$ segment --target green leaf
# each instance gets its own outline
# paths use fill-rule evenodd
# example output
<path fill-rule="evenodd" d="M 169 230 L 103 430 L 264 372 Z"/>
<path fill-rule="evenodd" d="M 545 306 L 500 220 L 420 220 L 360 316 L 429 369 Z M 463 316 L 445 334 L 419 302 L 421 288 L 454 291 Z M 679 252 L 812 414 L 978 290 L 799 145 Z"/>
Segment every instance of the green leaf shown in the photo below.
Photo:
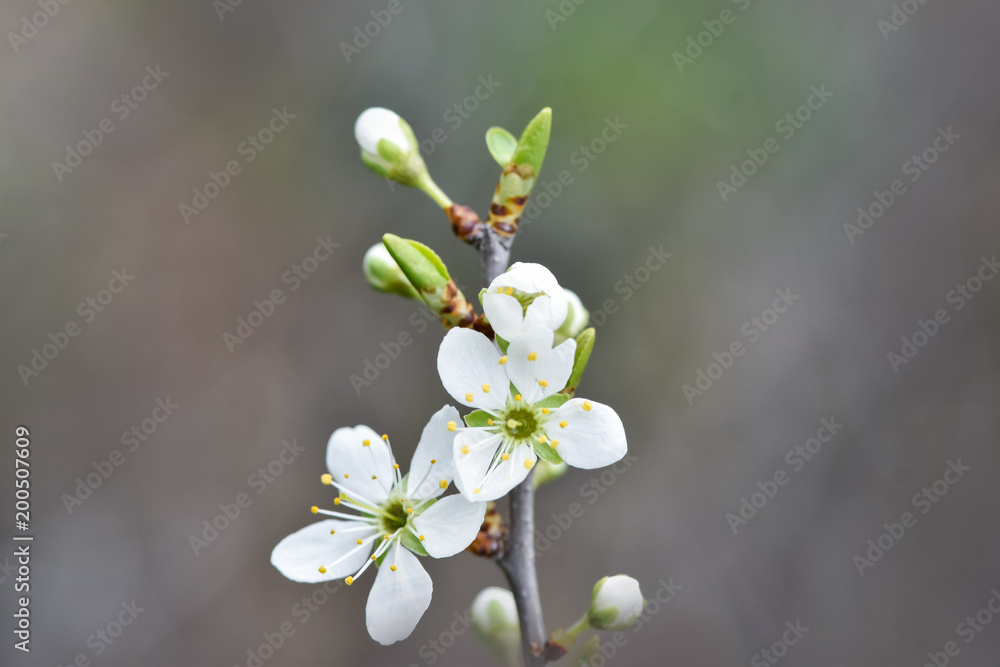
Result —
<path fill-rule="evenodd" d="M 479 427 L 488 426 L 492 416 L 488 413 L 482 410 L 475 410 L 464 417 L 467 426 L 472 427 Z"/>
<path fill-rule="evenodd" d="M 517 147 L 510 161 L 515 164 L 520 165 L 526 164 L 532 166 L 532 176 L 536 178 L 540 171 L 546 153 L 551 131 L 552 112 L 550 108 L 546 107 L 528 124 L 517 143 Z"/>
<path fill-rule="evenodd" d="M 538 457 L 547 463 L 557 464 L 564 462 L 553 447 L 547 443 L 540 443 L 536 441 L 534 444 L 534 450 Z"/>
<path fill-rule="evenodd" d="M 423 244 L 396 236 L 392 234 L 384 234 L 383 243 L 390 254 L 409 281 L 417 290 L 423 292 L 428 290 L 432 293 L 445 287 L 450 279 L 446 268 L 438 256 L 429 248 Z"/>
<path fill-rule="evenodd" d="M 486 134 L 486 143 L 489 151 L 495 160 L 499 163 L 501 167 L 505 167 L 511 160 L 517 147 L 518 142 L 517 138 L 508 131 L 500 127 L 491 127 Z"/>
<path fill-rule="evenodd" d="M 539 407 L 553 408 L 557 408 L 570 399 L 569 395 L 558 393 L 548 397 L 537 403 L 535 405 Z"/>
<path fill-rule="evenodd" d="M 592 327 L 585 330 L 578 335 L 576 339 L 577 343 L 574 359 L 573 369 L 570 377 L 564 390 L 565 395 L 572 395 L 580 383 L 592 352 L 596 337 L 596 330 Z"/>
<path fill-rule="evenodd" d="M 418 537 L 408 530 L 404 530 L 402 534 L 401 541 L 403 546 L 419 556 L 429 556 Z"/>

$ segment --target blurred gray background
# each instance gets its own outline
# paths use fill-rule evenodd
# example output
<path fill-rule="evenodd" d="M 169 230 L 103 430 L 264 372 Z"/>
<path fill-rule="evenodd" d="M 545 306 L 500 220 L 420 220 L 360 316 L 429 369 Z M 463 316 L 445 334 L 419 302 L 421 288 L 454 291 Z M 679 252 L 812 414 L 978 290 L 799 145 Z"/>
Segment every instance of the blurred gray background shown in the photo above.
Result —
<path fill-rule="evenodd" d="M 318 588 L 285 580 L 268 562 L 279 539 L 314 519 L 307 508 L 329 497 L 320 483 L 327 437 L 336 427 L 363 423 L 390 434 L 399 456 L 407 461 L 427 417 L 448 400 L 434 368 L 441 327 L 421 323 L 415 303 L 370 291 L 361 276 L 361 256 L 385 231 L 420 240 L 437 249 L 469 296 L 479 290 L 476 255 L 453 238 L 445 219 L 421 193 L 389 185 L 362 167 L 353 135 L 353 121 L 366 106 L 386 106 L 406 117 L 419 137 L 446 136 L 425 159 L 437 182 L 454 200 L 485 212 L 499 172 L 482 139 L 492 124 L 517 132 L 544 105 L 554 108 L 552 140 L 534 200 L 543 205 L 515 242 L 513 259 L 543 262 L 594 311 L 603 326 L 580 394 L 615 406 L 627 428 L 632 466 L 608 472 L 573 470 L 538 495 L 539 573 L 548 629 L 576 621 L 597 578 L 622 571 L 638 578 L 649 599 L 669 580 L 683 588 L 606 660 L 614 665 L 758 665 L 791 621 L 810 628 L 779 665 L 921 666 L 953 640 L 960 651 L 949 664 L 973 667 L 1000 660 L 1000 623 L 959 626 L 985 607 L 1000 580 L 997 522 L 1000 280 L 986 281 L 971 300 L 954 296 L 1000 248 L 998 228 L 1000 5 L 984 0 L 896 3 L 880 0 L 422 2 L 375 0 L 70 2 L 28 27 L 45 2 L 8 0 L 1 7 L 0 156 L 0 329 L 3 342 L 0 565 L 12 553 L 14 427 L 32 430 L 33 650 L 28 656 L 12 648 L 13 575 L 0 570 L 3 665 L 69 665 L 79 656 L 101 665 L 242 665 L 286 621 L 296 630 L 263 665 L 479 665 L 490 660 L 469 632 L 449 630 L 480 588 L 504 582 L 495 565 L 468 555 L 425 563 L 436 585 L 432 605 L 409 639 L 385 649 L 366 636 L 363 611 L 371 580 L 328 594 L 305 619 L 301 602 Z M 232 353 L 222 338 L 275 288 L 287 299 Z M 770 138 L 781 148 L 724 202 L 717 185 Z M 197 556 L 189 540 L 242 492 L 253 502 Z M 906 511 L 917 521 L 862 576 L 855 561 Z M 734 534 L 728 517 L 781 470 L 787 483 Z M 232 159 L 241 170 L 188 224 L 180 211 Z M 940 308 L 949 318 L 911 360 L 894 368 L 889 359 Z M 313 252 L 319 237 L 339 245 L 295 291 L 281 277 Z M 898 179 L 905 192 L 861 235 L 844 230 Z M 351 383 L 403 331 L 414 339 L 368 387 Z M 80 329 L 35 377 L 18 371 L 73 321 Z M 114 128 L 69 173 L 55 166 L 106 118 Z M 115 450 L 124 458 L 81 505 L 66 500 Z M 90 638 L 133 601 L 144 610 L 111 645 Z M 960 459 L 968 469 L 937 502 L 913 499 Z M 276 108 L 294 116 L 262 151 L 239 146 L 269 123 Z M 137 445 L 122 435 L 152 417 L 158 399 L 180 406 Z M 924 170 L 904 172 L 949 126 L 959 137 Z M 831 417 L 844 427 L 808 461 L 795 454 Z M 809 100 L 814 85 L 834 94 L 804 122 L 779 122 Z M 764 331 L 753 324 L 786 288 L 799 298 Z M 259 474 L 293 438 L 304 451 L 268 482 Z M 710 365 L 736 341 L 746 351 L 721 373 Z M 122 268 L 135 278 L 117 294 L 102 291 Z M 710 388 L 688 401 L 700 371 L 717 375 Z M 656 271 L 639 270 L 660 246 L 671 257 Z M 584 512 L 563 530 L 556 519 L 575 502 Z M 627 126 L 604 145 L 598 140 L 609 119 Z M 566 169 L 573 183 L 539 196 Z M 112 296 L 99 313 L 85 302 Z"/>

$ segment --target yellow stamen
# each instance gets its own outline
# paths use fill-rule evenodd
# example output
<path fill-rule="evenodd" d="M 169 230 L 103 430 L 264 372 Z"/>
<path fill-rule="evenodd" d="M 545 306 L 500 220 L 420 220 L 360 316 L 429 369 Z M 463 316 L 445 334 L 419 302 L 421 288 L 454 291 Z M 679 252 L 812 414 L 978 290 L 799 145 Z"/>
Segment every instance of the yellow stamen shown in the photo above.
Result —
<path fill-rule="evenodd" d="M 455 432 L 457 428 L 457 424 L 453 421 L 449 421 L 447 424 L 447 430 L 451 432 Z"/>
<path fill-rule="evenodd" d="M 482 387 L 482 391 L 485 393 L 489 393 L 491 386 L 488 384 L 483 384 Z"/>
<path fill-rule="evenodd" d="M 542 408 L 542 412 L 543 414 L 547 414 L 549 413 L 549 409 L 547 408 Z"/>
<path fill-rule="evenodd" d="M 360 539 L 356 539 L 356 544 L 360 545 L 363 544 L 363 540 L 359 538 Z"/>
<path fill-rule="evenodd" d="M 328 474 L 324 474 L 321 476 L 321 480 L 322 484 L 327 485 L 331 485 L 332 483 L 332 475 Z"/>
<path fill-rule="evenodd" d="M 376 480 L 377 478 L 377 476 L 376 475 L 372 475 L 372 480 Z"/>
<path fill-rule="evenodd" d="M 513 289 L 512 287 L 508 287 L 504 290 L 504 294 L 508 295 L 512 295 L 513 293 Z"/>
<path fill-rule="evenodd" d="M 508 358 L 505 354 L 504 356 L 501 356 L 498 363 L 501 365 L 507 364 Z"/>
<path fill-rule="evenodd" d="M 532 352 L 528 354 L 527 358 L 529 361 L 533 361 L 537 360 L 537 354 L 536 352 Z"/>
<path fill-rule="evenodd" d="M 539 380 L 538 384 L 542 387 L 547 387 L 548 385 L 547 381 L 543 380 Z"/>
<path fill-rule="evenodd" d="M 502 458 L 504 461 L 508 461 L 510 457 L 511 456 L 507 453 L 502 454 Z"/>
<path fill-rule="evenodd" d="M 481 489 L 477 488 L 478 489 L 475 489 L 474 493 L 477 494 L 481 493 Z"/>
<path fill-rule="evenodd" d="M 367 447 L 371 444 L 369 439 L 364 439 L 362 442 L 363 446 Z"/>
<path fill-rule="evenodd" d="M 518 402 L 522 400 L 522 398 L 521 394 L 517 394 L 515 397 L 515 401 L 519 401 Z"/>
<path fill-rule="evenodd" d="M 397 571 L 397 566 L 395 565 L 391 565 L 390 568 L 393 572 Z"/>
<path fill-rule="evenodd" d="M 469 402 L 473 401 L 474 396 L 473 393 L 469 392 L 470 393 L 466 393 L 465 398 L 466 401 Z"/>
<path fill-rule="evenodd" d="M 494 420 L 492 419 L 488 419 L 488 425 L 492 426 L 493 424 L 494 426 Z"/>
<path fill-rule="evenodd" d="M 419 534 L 419 538 L 421 541 L 425 541 L 425 538 L 423 534 L 421 534 L 420 536 Z"/>
<path fill-rule="evenodd" d="M 387 434 L 384 434 L 381 436 L 384 441 L 388 441 L 389 437 Z"/>
<path fill-rule="evenodd" d="M 561 428 L 565 428 L 568 424 L 568 421 L 566 420 L 562 420 L 559 424 Z"/>
<path fill-rule="evenodd" d="M 516 420 L 512 419 L 508 419 L 507 422 L 507 427 L 511 429 L 515 428 L 518 426 L 518 422 Z"/>
<path fill-rule="evenodd" d="M 436 459 L 431 459 L 430 462 L 432 465 L 435 464 L 436 464 Z"/>
<path fill-rule="evenodd" d="M 318 513 L 319 509 L 317 506 L 312 506 L 311 508 L 311 512 L 315 514 Z"/>
<path fill-rule="evenodd" d="M 544 435 L 538 435 L 537 440 L 541 443 L 546 443 L 548 438 Z"/>
<path fill-rule="evenodd" d="M 447 489 L 448 484 L 447 480 L 443 479 L 439 481 L 439 488 L 443 489 Z"/>
<path fill-rule="evenodd" d="M 557 447 L 559 445 L 559 441 L 557 440 L 553 440 L 551 444 L 553 448 Z"/>
<path fill-rule="evenodd" d="M 320 566 L 318 569 L 319 573 L 324 574 L 328 571 L 327 570 L 324 566 Z"/>
<path fill-rule="evenodd" d="M 394 469 L 397 469 L 397 471 L 400 467 L 398 463 L 393 465 Z"/>
<path fill-rule="evenodd" d="M 345 583 L 349 586 L 353 583 L 354 579 L 352 576 L 348 576 L 345 580 Z"/>
<path fill-rule="evenodd" d="M 466 455 L 470 453 L 470 449 L 466 446 L 462 446 L 464 447 L 461 449 L 462 454 L 464 454 Z"/>
<path fill-rule="evenodd" d="M 390 534 L 385 534 L 384 537 L 385 540 L 388 540 L 390 538 Z"/>
<path fill-rule="evenodd" d="M 530 470 L 533 466 L 533 462 L 529 459 L 525 460 L 524 465 L 525 468 Z"/>
<path fill-rule="evenodd" d="M 349 478 L 349 474 L 347 473 L 345 473 L 344 476 L 345 479 L 348 479 Z"/>
<path fill-rule="evenodd" d="M 336 534 L 336 533 L 335 529 L 331 529 L 330 534 L 332 535 Z"/>
<path fill-rule="evenodd" d="M 407 510 L 406 510 L 408 514 L 413 514 L 414 511 L 413 508 L 407 508 Z"/>
<path fill-rule="evenodd" d="M 585 401 L 582 406 L 583 410 L 588 411 L 592 410 L 592 403 L 588 401 Z"/>
<path fill-rule="evenodd" d="M 341 504 L 341 498 L 338 497 L 334 499 L 334 504 L 337 505 Z"/>

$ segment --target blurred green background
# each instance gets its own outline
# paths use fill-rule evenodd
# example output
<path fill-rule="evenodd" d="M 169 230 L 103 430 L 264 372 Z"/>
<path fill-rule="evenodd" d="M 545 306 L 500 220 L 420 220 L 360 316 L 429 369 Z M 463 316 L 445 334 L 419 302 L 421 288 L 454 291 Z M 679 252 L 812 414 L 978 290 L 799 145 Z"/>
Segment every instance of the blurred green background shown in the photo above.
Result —
<path fill-rule="evenodd" d="M 513 260 L 543 262 L 593 310 L 606 309 L 581 394 L 614 406 L 625 422 L 633 464 L 621 474 L 573 470 L 538 495 L 540 581 L 549 630 L 572 623 L 584 612 L 595 580 L 622 571 L 638 578 L 648 599 L 670 578 L 684 588 L 606 661 L 618 665 L 752 665 L 797 619 L 810 630 L 780 661 L 785 665 L 920 666 L 952 640 L 962 648 L 954 664 L 986 665 L 1000 655 L 1000 628 L 985 625 L 967 644 L 955 627 L 984 607 L 999 579 L 998 562 L 998 281 L 957 310 L 947 295 L 998 251 L 998 5 L 982 0 L 925 3 L 893 32 L 890 0 L 476 2 L 403 0 L 393 15 L 386 2 L 71 1 L 21 42 L 36 1 L 4 2 L 0 152 L 0 301 L 3 348 L 1 507 L 12 507 L 13 428 L 24 423 L 33 433 L 33 652 L 25 656 L 3 641 L 2 664 L 69 665 L 79 654 L 106 665 L 238 665 L 285 621 L 296 629 L 267 665 L 479 665 L 489 660 L 470 632 L 446 634 L 482 587 L 504 582 L 494 564 L 466 555 L 426 565 L 436 584 L 432 605 L 409 639 L 385 649 L 366 636 L 363 607 L 371 581 L 332 593 L 303 623 L 302 600 L 318 587 L 286 581 L 268 562 L 278 540 L 314 519 L 307 509 L 329 497 L 321 483 L 326 440 L 336 427 L 363 423 L 390 434 L 399 457 L 408 460 L 426 418 L 448 400 L 434 369 L 441 328 L 420 321 L 415 303 L 371 292 L 360 273 L 361 256 L 388 231 L 435 247 L 469 296 L 479 291 L 477 261 L 424 194 L 389 184 L 362 167 L 353 135 L 354 119 L 370 105 L 400 112 L 423 140 L 440 127 L 446 136 L 424 159 L 448 196 L 485 214 L 499 170 L 484 148 L 483 133 L 495 124 L 517 132 L 544 105 L 554 109 L 552 140 L 534 200 L 547 204 L 515 240 Z M 276 287 L 288 300 L 231 354 L 222 336 Z M 917 524 L 861 577 L 853 559 L 907 510 Z M 886 357 L 941 307 L 952 317 L 910 362 L 894 370 Z M 923 516 L 910 500 L 958 458 L 972 470 Z M 197 556 L 188 539 L 244 491 L 253 503 Z M 726 517 L 781 469 L 790 479 L 734 536 Z M 772 137 L 781 147 L 725 202 L 716 185 Z M 853 244 L 844 229 L 898 178 L 907 189 Z M 962 136 L 914 183 L 901 170 L 948 126 Z M 18 369 L 72 320 L 82 331 L 26 383 Z M 180 211 L 232 159 L 241 171 L 188 225 Z M 403 331 L 415 339 L 372 383 L 356 391 L 350 382 Z M 747 351 L 691 402 L 682 390 L 737 340 Z M 845 427 L 798 471 L 785 458 L 831 417 Z M 294 292 L 281 276 L 312 253 L 319 237 L 340 245 Z M 115 127 L 69 174 L 52 167 L 106 117 Z M 132 452 L 121 438 L 167 398 L 180 407 Z M 275 108 L 295 116 L 250 163 L 239 145 L 268 124 Z M 117 448 L 125 459 L 80 506 L 65 498 Z M 800 299 L 755 339 L 743 330 L 786 288 Z M 815 85 L 834 94 L 787 138 L 775 124 L 807 102 Z M 110 646 L 89 640 L 133 600 L 145 610 Z M 85 307 L 122 267 L 135 278 L 88 322 Z M 261 488 L 259 473 L 292 438 L 306 450 Z M 122 117 L 121 101 L 156 65 L 167 75 Z M 593 160 L 584 155 L 611 119 L 621 129 Z M 653 248 L 672 257 L 641 284 L 642 270 Z M 14 609 L 13 577 L 0 582 L 0 609 Z M 567 529 L 558 523 L 573 502 L 585 508 Z M 12 550 L 6 517 L 0 563 Z M 564 169 L 573 181 L 555 193 Z"/>

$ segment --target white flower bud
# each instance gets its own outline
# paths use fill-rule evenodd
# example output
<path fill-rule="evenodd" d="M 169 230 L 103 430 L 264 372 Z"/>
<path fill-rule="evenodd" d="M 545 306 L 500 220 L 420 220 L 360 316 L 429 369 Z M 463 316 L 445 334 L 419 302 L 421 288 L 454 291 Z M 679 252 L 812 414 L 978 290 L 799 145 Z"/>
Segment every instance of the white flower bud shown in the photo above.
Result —
<path fill-rule="evenodd" d="M 363 260 L 363 270 L 366 280 L 373 288 L 382 292 L 393 293 L 409 298 L 420 300 L 420 295 L 411 284 L 399 266 L 381 242 L 372 246 L 366 253 Z"/>
<path fill-rule="evenodd" d="M 642 595 L 637 581 L 625 574 L 602 578 L 594 587 L 592 603 L 588 613 L 588 620 L 592 628 L 604 630 L 620 630 L 632 625 L 639 617 L 645 605 L 645 600 Z"/>
<path fill-rule="evenodd" d="M 512 593 L 505 589 L 497 587 L 484 588 L 476 597 L 471 608 L 471 619 L 477 631 L 483 636 L 489 638 L 495 638 L 505 631 L 518 629 L 518 618 L 515 601 Z"/>
<path fill-rule="evenodd" d="M 575 338 L 585 328 L 589 321 L 589 313 L 582 303 L 578 295 L 571 290 L 563 288 L 568 301 L 568 313 L 565 320 L 556 332 L 557 343 L 568 338 Z"/>
<path fill-rule="evenodd" d="M 381 140 L 385 139 L 394 144 L 404 153 L 413 148 L 401 125 L 402 118 L 393 111 L 379 107 L 373 107 L 364 111 L 358 118 L 355 125 L 355 137 L 362 150 L 374 155 L 379 155 L 378 145 Z"/>

